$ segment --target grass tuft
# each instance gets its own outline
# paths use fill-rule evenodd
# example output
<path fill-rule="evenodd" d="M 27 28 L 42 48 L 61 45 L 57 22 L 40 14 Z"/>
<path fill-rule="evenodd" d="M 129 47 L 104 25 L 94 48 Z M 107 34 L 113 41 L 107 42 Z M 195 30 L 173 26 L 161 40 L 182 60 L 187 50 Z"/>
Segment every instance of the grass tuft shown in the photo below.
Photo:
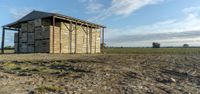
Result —
<path fill-rule="evenodd" d="M 63 88 L 58 86 L 41 86 L 35 89 L 38 93 L 42 93 L 55 92 L 62 92 L 63 90 Z"/>

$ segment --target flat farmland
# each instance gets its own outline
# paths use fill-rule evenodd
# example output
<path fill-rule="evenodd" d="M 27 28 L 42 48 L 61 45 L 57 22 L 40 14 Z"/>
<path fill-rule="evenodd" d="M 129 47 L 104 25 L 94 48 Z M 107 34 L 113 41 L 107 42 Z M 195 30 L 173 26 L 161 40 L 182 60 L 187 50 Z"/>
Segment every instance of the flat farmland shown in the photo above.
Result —
<path fill-rule="evenodd" d="M 181 55 L 186 54 L 200 54 L 200 48 L 106 48 L 105 51 L 106 53 L 111 54 L 170 54 L 168 55 L 177 54 Z"/>
<path fill-rule="evenodd" d="M 11 93 L 20 94 L 42 94 L 46 93 L 57 94 L 200 94 L 200 56 L 198 52 L 192 50 L 182 53 L 181 50 L 176 52 L 171 53 L 165 49 L 165 51 L 161 50 L 158 52 L 153 51 L 146 52 L 147 50 L 138 50 L 137 49 L 138 53 L 134 53 L 135 49 L 127 49 L 130 50 L 120 48 L 120 53 L 115 49 L 105 49 L 105 54 L 78 54 L 74 55 L 66 54 L 8 54 L 0 55 L 0 94 L 13 94 Z"/>

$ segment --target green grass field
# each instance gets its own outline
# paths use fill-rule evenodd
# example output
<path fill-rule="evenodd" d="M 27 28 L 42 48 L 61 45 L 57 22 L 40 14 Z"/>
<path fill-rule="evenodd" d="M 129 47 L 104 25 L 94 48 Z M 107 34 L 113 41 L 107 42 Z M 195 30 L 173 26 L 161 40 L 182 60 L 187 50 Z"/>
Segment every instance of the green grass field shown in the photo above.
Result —
<path fill-rule="evenodd" d="M 4 50 L 4 53 L 14 53 L 14 50 Z M 1 49 L 0 52 L 1 54 Z"/>
<path fill-rule="evenodd" d="M 106 48 L 105 47 L 104 52 L 107 54 L 200 54 L 200 48 Z M 14 53 L 14 50 L 5 50 L 5 53 Z"/>
<path fill-rule="evenodd" d="M 107 48 L 103 51 L 105 51 L 105 53 L 110 54 L 200 54 L 200 48 Z"/>

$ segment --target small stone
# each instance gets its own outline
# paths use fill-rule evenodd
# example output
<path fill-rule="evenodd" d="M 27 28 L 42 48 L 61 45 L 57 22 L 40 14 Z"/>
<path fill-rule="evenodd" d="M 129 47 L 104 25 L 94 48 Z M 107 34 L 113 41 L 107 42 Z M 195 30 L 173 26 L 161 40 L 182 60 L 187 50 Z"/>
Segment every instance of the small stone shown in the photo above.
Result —
<path fill-rule="evenodd" d="M 176 83 L 175 82 L 177 81 L 173 78 L 170 78 L 172 82 Z"/>
<path fill-rule="evenodd" d="M 94 90 L 88 90 L 88 92 L 92 92 Z"/>
<path fill-rule="evenodd" d="M 28 94 L 35 94 L 35 92 L 33 91 L 29 91 Z"/>

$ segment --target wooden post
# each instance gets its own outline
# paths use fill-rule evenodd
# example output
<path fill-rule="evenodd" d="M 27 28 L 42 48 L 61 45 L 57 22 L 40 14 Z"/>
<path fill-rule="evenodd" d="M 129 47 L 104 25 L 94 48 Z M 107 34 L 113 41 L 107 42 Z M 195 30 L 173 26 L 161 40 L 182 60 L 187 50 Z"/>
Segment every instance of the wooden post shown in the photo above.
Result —
<path fill-rule="evenodd" d="M 20 38 L 20 33 L 19 35 L 20 31 L 18 28 L 18 34 L 17 32 L 18 36 L 18 38 L 17 42 L 18 40 L 17 45 L 17 53 L 21 52 L 20 51 L 19 47 L 21 47 L 19 45 L 20 41 L 19 36 Z M 35 51 L 35 46 L 34 48 L 34 53 Z M 35 38 L 34 41 L 35 43 Z"/>
<path fill-rule="evenodd" d="M 61 48 L 62 50 L 62 43 L 61 42 L 62 40 L 61 36 L 62 36 L 61 32 L 62 34 L 61 29 L 60 27 L 59 34 L 59 38 L 60 46 L 59 50 L 60 48 L 60 53 L 62 53 Z"/>
<path fill-rule="evenodd" d="M 104 42 L 104 28 L 102 28 L 102 53 L 104 53 L 104 45 L 105 47 Z"/>
<path fill-rule="evenodd" d="M 89 33 L 90 33 L 89 37 L 90 36 L 89 40 L 90 38 L 90 53 L 92 53 L 92 28 L 91 26 Z"/>
<path fill-rule="evenodd" d="M 72 22 L 70 22 L 69 35 L 69 42 L 70 40 L 69 44 L 70 48 L 69 46 L 70 50 L 70 55 L 72 52 Z"/>
<path fill-rule="evenodd" d="M 53 15 L 53 34 L 52 39 L 53 37 L 53 44 L 52 42 L 53 46 L 53 49 L 50 50 L 53 50 L 52 52 L 54 53 L 54 41 L 55 42 L 54 38 L 55 26 L 55 17 Z"/>
<path fill-rule="evenodd" d="M 1 49 L 1 53 L 4 54 L 4 45 L 5 33 L 5 28 L 3 26 L 2 35 L 2 40 Z"/>
<path fill-rule="evenodd" d="M 96 34 L 96 30 L 95 32 L 95 45 L 94 43 L 95 47 L 95 54 L 96 52 L 96 48 L 97 50 L 96 44 L 97 46 L 96 41 L 97 35 Z"/>
<path fill-rule="evenodd" d="M 75 23 L 75 53 L 77 53 L 77 23 Z"/>
<path fill-rule="evenodd" d="M 86 28 L 86 52 L 88 55 L 89 50 L 88 52 L 88 25 Z"/>

